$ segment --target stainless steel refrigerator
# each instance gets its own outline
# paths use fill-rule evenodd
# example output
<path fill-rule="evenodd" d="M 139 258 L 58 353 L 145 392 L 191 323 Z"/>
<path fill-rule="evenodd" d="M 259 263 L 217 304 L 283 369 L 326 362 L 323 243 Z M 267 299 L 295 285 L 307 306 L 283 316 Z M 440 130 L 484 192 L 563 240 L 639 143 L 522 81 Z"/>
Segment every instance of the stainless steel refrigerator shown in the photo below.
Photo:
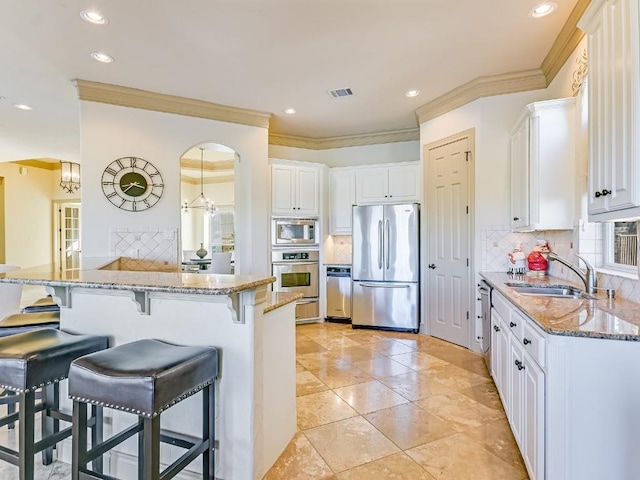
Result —
<path fill-rule="evenodd" d="M 357 327 L 373 327 L 417 332 L 419 328 L 420 307 L 419 268 L 419 204 L 403 204 L 401 205 L 353 206 L 352 305 L 352 326 Z"/>

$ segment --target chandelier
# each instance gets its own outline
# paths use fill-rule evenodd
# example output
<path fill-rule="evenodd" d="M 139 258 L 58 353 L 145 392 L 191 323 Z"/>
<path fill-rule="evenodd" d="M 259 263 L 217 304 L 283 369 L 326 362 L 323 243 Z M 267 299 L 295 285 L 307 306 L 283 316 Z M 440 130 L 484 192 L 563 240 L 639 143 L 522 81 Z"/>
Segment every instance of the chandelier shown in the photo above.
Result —
<path fill-rule="evenodd" d="M 202 210 L 205 215 L 214 216 L 218 211 L 218 209 L 210 199 L 204 195 L 203 189 L 204 183 L 204 163 L 203 156 L 204 148 L 200 147 L 201 154 L 200 171 L 200 194 L 190 202 L 186 199 L 182 205 L 182 209 L 183 213 L 188 213 L 190 209 L 197 209 Z"/>
<path fill-rule="evenodd" d="M 62 189 L 71 194 L 77 191 L 80 187 L 80 165 L 76 163 L 65 161 L 60 161 L 61 169 L 61 180 L 59 185 L 63 188 Z"/>

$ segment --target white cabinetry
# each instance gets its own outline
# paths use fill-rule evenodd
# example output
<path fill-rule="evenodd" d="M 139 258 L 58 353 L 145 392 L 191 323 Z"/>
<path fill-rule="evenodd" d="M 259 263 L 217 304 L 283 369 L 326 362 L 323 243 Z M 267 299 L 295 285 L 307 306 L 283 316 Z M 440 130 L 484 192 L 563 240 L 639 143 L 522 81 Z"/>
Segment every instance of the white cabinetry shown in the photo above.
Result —
<path fill-rule="evenodd" d="M 557 230 L 572 229 L 575 215 L 574 203 L 576 175 L 575 162 L 575 98 L 569 98 L 530 103 L 511 132 L 511 226 L 513 230 Z"/>
<path fill-rule="evenodd" d="M 290 216 L 319 216 L 319 189 L 320 167 L 283 164 L 272 164 L 272 214 Z"/>
<path fill-rule="evenodd" d="M 352 231 L 352 207 L 355 203 L 355 171 L 351 168 L 332 168 L 329 173 L 329 197 L 330 211 L 329 218 L 330 222 L 329 235 L 351 235 Z"/>
<path fill-rule="evenodd" d="M 546 358 L 539 353 L 546 350 L 545 336 L 507 300 L 494 290 L 492 296 L 494 307 L 492 311 L 492 333 L 491 372 L 503 404 L 516 441 L 519 447 L 529 474 L 532 480 L 540 480 L 545 478 L 544 466 L 545 432 L 545 373 L 535 359 Z"/>
<path fill-rule="evenodd" d="M 640 113 L 640 72 L 639 5 L 637 0 L 593 0 L 579 23 L 579 27 L 587 33 L 589 57 L 589 162 L 588 203 L 589 219 L 593 221 L 609 220 L 640 215 Z"/>
<path fill-rule="evenodd" d="M 413 163 L 404 165 L 371 167 L 356 170 L 356 204 L 406 203 L 420 201 L 420 182 L 421 176 L 419 163 Z"/>

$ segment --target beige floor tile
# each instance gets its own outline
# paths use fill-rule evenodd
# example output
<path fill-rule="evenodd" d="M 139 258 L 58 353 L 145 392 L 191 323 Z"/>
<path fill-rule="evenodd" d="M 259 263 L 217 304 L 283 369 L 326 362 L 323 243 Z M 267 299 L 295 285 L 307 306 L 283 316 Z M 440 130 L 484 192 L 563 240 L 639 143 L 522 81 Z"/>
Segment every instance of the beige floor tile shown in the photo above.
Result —
<path fill-rule="evenodd" d="M 457 434 L 417 447 L 405 452 L 438 480 L 519 480 L 523 477 L 519 471 L 486 450 L 482 445 L 463 434 Z"/>
<path fill-rule="evenodd" d="M 404 453 L 398 453 L 346 471 L 341 473 L 335 477 L 339 480 L 435 480 L 434 477 Z"/>
<path fill-rule="evenodd" d="M 370 343 L 375 341 L 383 337 L 376 332 L 371 330 L 354 329 L 350 331 L 344 332 L 343 335 L 361 344 Z"/>
<path fill-rule="evenodd" d="M 454 394 L 455 390 L 448 388 L 437 380 L 433 379 L 422 373 L 411 370 L 408 373 L 380 379 L 381 382 L 408 400 L 414 401 L 433 396 Z"/>
<path fill-rule="evenodd" d="M 502 409 L 503 406 L 496 388 L 494 382 L 488 382 L 465 389 L 459 390 L 459 392 L 486 406 L 496 409 Z"/>
<path fill-rule="evenodd" d="M 475 401 L 459 393 L 452 395 L 446 395 L 431 397 L 415 402 L 419 407 L 443 420 L 450 422 L 455 429 L 462 432 L 468 429 L 487 424 L 505 417 L 503 411 L 490 408 Z"/>
<path fill-rule="evenodd" d="M 303 433 L 299 432 L 290 443 L 271 469 L 265 475 L 264 480 L 301 480 L 316 479 L 327 480 L 335 478 L 333 472 L 311 444 L 307 438 Z"/>
<path fill-rule="evenodd" d="M 299 396 L 307 395 L 320 392 L 325 391 L 330 388 L 326 385 L 311 372 L 306 370 L 304 371 L 296 373 L 296 395 Z"/>
<path fill-rule="evenodd" d="M 324 338 L 325 339 L 319 338 L 315 341 L 323 347 L 329 350 L 340 350 L 349 347 L 359 347 L 361 344 L 343 335 L 340 336 Z"/>
<path fill-rule="evenodd" d="M 409 368 L 395 361 L 388 357 L 377 357 L 373 359 L 357 362 L 353 365 L 376 378 L 381 378 L 390 377 L 395 375 L 399 375 L 413 371 Z"/>
<path fill-rule="evenodd" d="M 365 415 L 365 418 L 403 450 L 434 441 L 441 438 L 458 433 L 451 423 L 442 420 L 412 403 L 407 403 Z"/>
<path fill-rule="evenodd" d="M 408 400 L 399 395 L 389 388 L 378 381 L 369 382 L 335 389 L 335 392 L 357 411 L 358 413 L 363 414 L 372 412 L 408 402 Z"/>
<path fill-rule="evenodd" d="M 299 428 L 303 430 L 315 427 L 347 418 L 356 416 L 357 412 L 352 408 L 345 401 L 332 391 L 327 391 L 318 393 L 297 397 L 297 423 Z"/>
<path fill-rule="evenodd" d="M 354 363 L 382 356 L 384 355 L 376 351 L 377 350 L 368 344 L 363 344 L 358 346 L 354 346 L 331 350 L 332 353 L 338 356 L 342 360 L 350 363 Z"/>
<path fill-rule="evenodd" d="M 441 366 L 447 366 L 448 363 L 438 358 L 421 351 L 412 351 L 414 352 L 391 356 L 392 359 L 414 370 L 419 371 Z"/>
<path fill-rule="evenodd" d="M 462 368 L 470 371 L 486 378 L 491 378 L 488 368 L 483 357 L 476 357 L 478 358 L 469 359 L 461 361 L 457 363 L 450 362 Z"/>
<path fill-rule="evenodd" d="M 328 350 L 315 341 L 308 339 L 300 341 L 296 341 L 296 354 L 299 355 L 322 352 Z"/>
<path fill-rule="evenodd" d="M 367 382 L 373 380 L 372 376 L 350 364 L 345 363 L 332 366 L 326 366 L 315 369 L 311 369 L 314 375 L 320 379 L 324 383 L 331 388 L 337 388 Z"/>
<path fill-rule="evenodd" d="M 392 454 L 399 453 L 399 449 L 387 438 L 362 417 L 358 416 L 311 429 L 305 432 L 309 440 L 333 471 L 338 473 Z"/>
<path fill-rule="evenodd" d="M 296 362 L 296 373 L 298 373 L 306 370 L 305 367 L 300 364 Z"/>
<path fill-rule="evenodd" d="M 483 383 L 492 382 L 492 380 L 474 373 L 452 364 L 449 364 L 444 366 L 435 366 L 424 371 L 425 374 L 432 378 L 436 379 L 441 383 L 453 389 L 458 390 L 469 388 Z"/>
<path fill-rule="evenodd" d="M 332 352 L 328 350 L 323 352 L 302 354 L 297 355 L 297 362 L 309 370 L 332 366 L 340 365 L 348 363 L 348 361 L 340 358 Z"/>
<path fill-rule="evenodd" d="M 410 346 L 403 343 L 397 340 L 388 338 L 382 338 L 371 343 L 375 347 L 376 351 L 384 355 L 388 356 L 404 354 L 413 352 L 416 350 Z"/>
<path fill-rule="evenodd" d="M 508 422 L 505 418 L 482 426 L 465 431 L 465 435 L 482 444 L 492 453 L 521 472 L 523 479 L 526 475 L 526 469 L 519 450 L 514 438 Z"/>

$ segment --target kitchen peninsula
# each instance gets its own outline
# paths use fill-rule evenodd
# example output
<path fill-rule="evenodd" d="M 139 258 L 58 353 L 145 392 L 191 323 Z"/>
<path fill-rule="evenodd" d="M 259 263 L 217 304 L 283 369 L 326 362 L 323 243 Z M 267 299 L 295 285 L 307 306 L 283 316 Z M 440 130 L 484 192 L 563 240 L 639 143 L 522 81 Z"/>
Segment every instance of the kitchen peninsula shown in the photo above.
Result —
<path fill-rule="evenodd" d="M 91 262 L 100 267 L 61 271 L 51 266 L 37 267 L 0 275 L 0 282 L 43 285 L 61 306 L 60 328 L 68 332 L 108 335 L 113 346 L 145 338 L 154 338 L 176 344 L 211 345 L 221 349 L 220 377 L 216 384 L 216 478 L 246 480 L 261 478 L 287 445 L 296 431 L 295 373 L 295 294 L 272 294 L 266 290 L 274 277 L 235 275 L 207 275 L 181 272 L 180 267 L 123 258 Z M 202 428 L 199 394 L 182 402 L 164 414 L 161 428 L 199 437 Z M 136 441 L 129 441 L 113 451 L 106 462 L 108 474 L 121 478 L 135 478 Z M 117 433 L 135 421 L 130 414 L 106 410 L 105 435 Z M 161 461 L 166 464 L 176 459 L 180 449 L 168 446 L 161 454 Z M 58 457 L 67 462 L 71 459 L 71 443 L 59 444 Z M 201 463 L 195 462 L 189 468 L 193 472 L 199 471 Z M 188 474 L 176 478 L 196 478 L 194 473 Z M 66 385 L 63 384 L 62 398 L 66 400 Z"/>

